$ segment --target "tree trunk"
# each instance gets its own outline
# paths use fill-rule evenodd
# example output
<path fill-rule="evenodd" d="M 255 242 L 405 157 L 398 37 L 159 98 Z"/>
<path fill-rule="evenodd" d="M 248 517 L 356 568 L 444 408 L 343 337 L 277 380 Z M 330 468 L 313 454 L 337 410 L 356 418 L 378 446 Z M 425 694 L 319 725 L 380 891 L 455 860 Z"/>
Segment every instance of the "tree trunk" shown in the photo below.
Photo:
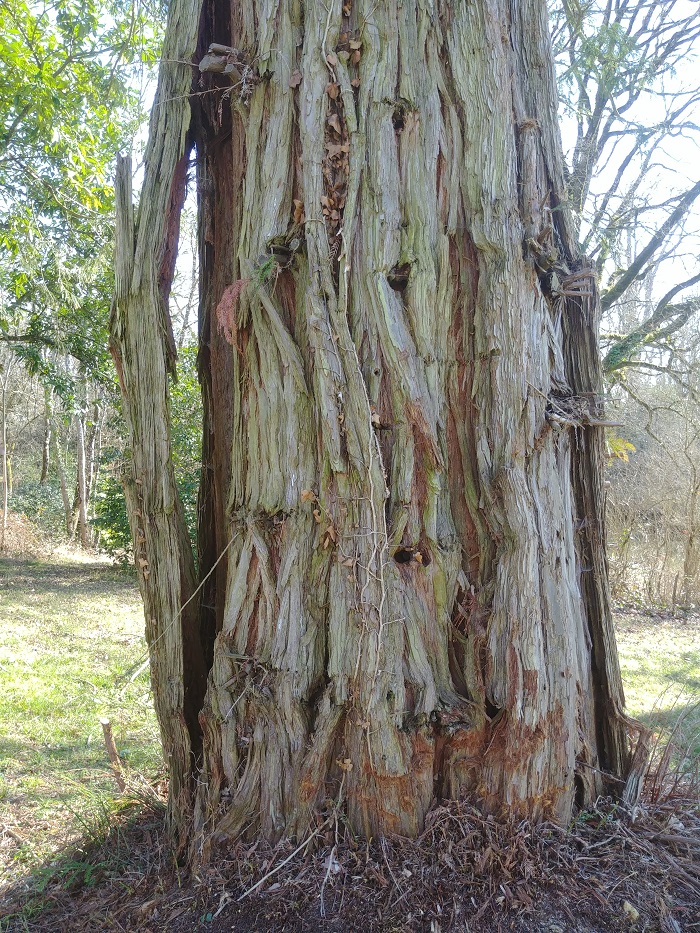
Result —
<path fill-rule="evenodd" d="M 60 433 L 53 415 L 53 405 L 52 407 L 52 429 L 51 434 L 52 444 L 57 473 L 59 478 L 64 513 L 66 533 L 69 538 L 73 535 L 73 523 L 72 519 L 73 511 L 69 496 L 66 476 L 60 446 Z"/>
<path fill-rule="evenodd" d="M 700 480 L 697 468 L 694 462 L 690 462 L 690 478 L 686 512 L 687 516 L 687 534 L 685 538 L 683 569 L 683 601 L 685 606 L 690 605 L 694 599 L 698 573 L 700 569 L 700 530 L 698 526 L 698 517 L 700 502 Z"/>
<path fill-rule="evenodd" d="M 92 418 L 89 424 L 88 438 L 86 448 L 86 506 L 88 522 L 94 515 L 94 505 L 99 474 L 101 451 L 103 409 L 97 399 L 92 406 Z M 95 545 L 97 539 L 94 530 L 90 537 L 91 544 Z"/>
<path fill-rule="evenodd" d="M 48 480 L 50 466 L 53 408 L 52 391 L 49 386 L 44 386 L 44 393 L 45 410 L 44 417 L 44 433 L 42 449 L 42 459 L 41 472 L 39 481 L 40 485 L 44 485 Z"/>
<path fill-rule="evenodd" d="M 592 275 L 575 254 L 564 196 L 545 0 L 408 3 L 361 0 L 320 4 L 215 0 L 204 7 L 195 59 L 202 63 L 193 98 L 200 218 L 200 364 L 205 414 L 200 517 L 201 632 L 210 676 L 200 720 L 204 739 L 195 813 L 196 837 L 302 833 L 327 798 L 341 801 L 351 825 L 369 836 L 388 831 L 416 835 L 433 800 L 471 792 L 485 807 L 562 820 L 601 790 L 600 771 L 621 775 L 626 763 L 623 698 L 609 608 L 602 522 L 600 371 L 596 348 L 597 300 Z M 181 98 L 166 109 L 156 101 L 141 212 L 158 219 L 149 295 L 173 228 L 172 206 L 149 190 L 177 176 L 188 121 Z M 128 409 L 155 405 L 166 425 L 167 383 L 162 318 L 140 312 L 141 340 L 120 357 Z M 193 54 L 195 4 L 180 0 L 171 6 L 169 34 L 180 53 L 164 55 L 159 101 L 172 99 L 171 74 Z M 136 463 L 151 427 L 131 415 Z M 156 699 L 171 688 L 156 669 Z M 157 363 L 137 355 L 142 345 L 158 351 Z M 173 130 L 159 137 L 166 112 Z"/>
<path fill-rule="evenodd" d="M 191 68 L 181 64 L 190 58 L 196 42 L 200 8 L 198 0 L 176 0 L 172 5 L 145 158 L 149 164 L 136 220 L 133 211 L 130 159 L 118 159 L 116 183 L 117 213 L 115 263 L 115 294 L 110 323 L 111 349 L 119 378 L 132 453 L 131 476 L 124 481 L 141 593 L 144 601 L 154 700 L 170 776 L 169 821 L 181 845 L 186 842 L 192 803 L 194 761 L 202 748 L 198 714 L 202 706 L 206 674 L 199 635 L 199 604 L 195 587 L 195 569 L 182 507 L 177 495 L 170 452 L 169 407 L 169 374 L 175 373 L 174 344 L 166 303 L 172 278 L 187 165 L 182 150 L 190 115 Z"/>
<path fill-rule="evenodd" d="M 9 497 L 9 461 L 7 445 L 7 431 L 8 409 L 7 400 L 10 369 L 10 365 L 8 365 L 0 386 L 0 452 L 2 472 L 2 488 L 3 492 L 2 509 L 2 525 L 0 529 L 0 552 L 4 551 L 8 524 Z"/>
<path fill-rule="evenodd" d="M 92 404 L 92 417 L 88 420 L 87 411 L 81 412 L 78 423 L 76 493 L 73 504 L 73 536 L 79 528 L 81 547 L 88 548 L 95 542 L 90 530 L 90 508 L 93 497 L 97 469 L 96 452 L 99 431 L 100 409 L 98 402 Z"/>
<path fill-rule="evenodd" d="M 89 538 L 87 518 L 87 491 L 86 468 L 86 418 L 85 411 L 81 410 L 77 416 L 76 447 L 77 458 L 76 475 L 76 487 L 72 510 L 71 536 L 74 537 L 78 531 L 81 547 L 88 548 L 90 543 Z"/>

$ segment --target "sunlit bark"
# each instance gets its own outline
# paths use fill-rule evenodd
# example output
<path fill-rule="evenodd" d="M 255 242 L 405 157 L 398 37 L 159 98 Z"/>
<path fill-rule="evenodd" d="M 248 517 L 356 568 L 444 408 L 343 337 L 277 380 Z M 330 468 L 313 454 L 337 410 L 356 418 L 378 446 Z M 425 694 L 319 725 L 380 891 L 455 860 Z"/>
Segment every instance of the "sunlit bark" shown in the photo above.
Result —
<path fill-rule="evenodd" d="M 569 819 L 575 799 L 583 803 L 600 790 L 600 768 L 618 774 L 625 768 L 623 701 L 608 602 L 602 525 L 597 299 L 590 272 L 575 254 L 564 199 L 545 2 L 211 2 L 203 8 L 197 46 L 194 3 L 176 2 L 171 7 L 170 60 L 203 62 L 195 74 L 192 123 L 186 118 L 186 70 L 173 90 L 175 64 L 164 65 L 137 227 L 136 256 L 115 330 L 135 456 L 134 481 L 141 482 L 138 514 L 153 525 L 156 491 L 177 515 L 167 449 L 167 336 L 157 279 L 168 257 L 185 132 L 196 151 L 200 211 L 200 362 L 205 407 L 199 577 L 204 578 L 198 625 L 209 670 L 200 723 L 204 734 L 194 820 L 195 839 L 259 831 L 269 838 L 303 831 L 329 797 L 347 809 L 349 823 L 366 834 L 419 832 L 432 799 L 468 793 L 518 812 Z M 179 596 L 174 547 L 185 535 L 169 532 L 167 609 L 152 631 L 166 631 Z M 180 669 L 186 687 L 187 668 L 177 667 L 154 646 L 156 699 Z M 145 540 L 149 574 L 142 582 L 149 614 L 164 611 L 153 599 L 154 539 Z"/>

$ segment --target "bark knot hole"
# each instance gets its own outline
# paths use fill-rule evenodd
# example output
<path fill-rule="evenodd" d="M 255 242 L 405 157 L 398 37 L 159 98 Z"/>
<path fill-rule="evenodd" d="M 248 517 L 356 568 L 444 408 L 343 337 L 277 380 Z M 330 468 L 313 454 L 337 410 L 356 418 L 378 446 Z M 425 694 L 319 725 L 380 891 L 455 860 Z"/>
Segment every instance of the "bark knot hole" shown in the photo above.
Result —
<path fill-rule="evenodd" d="M 410 263 L 404 263 L 399 265 L 394 266 L 388 274 L 387 279 L 388 283 L 392 289 L 398 292 L 402 292 L 406 289 L 410 275 Z"/>
<path fill-rule="evenodd" d="M 394 561 L 399 564 L 407 564 L 413 561 L 424 566 L 430 565 L 431 559 L 426 549 L 419 545 L 415 546 L 402 546 L 396 549 L 393 555 Z"/>

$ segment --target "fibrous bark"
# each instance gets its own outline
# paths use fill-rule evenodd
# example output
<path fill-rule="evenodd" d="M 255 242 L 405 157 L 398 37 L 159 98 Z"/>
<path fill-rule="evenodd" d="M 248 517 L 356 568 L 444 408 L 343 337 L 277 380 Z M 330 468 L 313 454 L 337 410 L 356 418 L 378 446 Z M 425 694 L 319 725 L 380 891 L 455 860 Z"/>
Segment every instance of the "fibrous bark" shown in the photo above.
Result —
<path fill-rule="evenodd" d="M 172 4 L 145 159 L 148 166 L 137 217 L 133 210 L 130 159 L 118 159 L 116 185 L 117 209 L 114 301 L 110 325 L 112 352 L 119 377 L 131 446 L 131 474 L 124 481 L 140 586 L 144 602 L 154 699 L 171 781 L 169 811 L 171 824 L 183 842 L 191 809 L 192 767 L 202 742 L 197 717 L 202 704 L 205 672 L 200 641 L 194 565 L 182 508 L 177 495 L 170 452 L 168 380 L 174 369 L 174 346 L 167 307 L 184 181 L 183 148 L 189 119 L 190 69 L 182 64 L 193 52 L 200 8 L 196 0 Z"/>
<path fill-rule="evenodd" d="M 201 260 L 200 357 L 205 415 L 199 574 L 206 577 L 200 620 L 210 670 L 202 713 L 203 749 L 195 818 L 198 839 L 258 831 L 271 838 L 304 831 L 326 800 L 341 802 L 352 825 L 366 833 L 418 833 L 433 798 L 475 793 L 486 806 L 563 819 L 600 788 L 599 771 L 624 769 L 623 700 L 609 611 L 603 540 L 595 285 L 574 251 L 564 201 L 552 68 L 544 0 L 407 3 L 360 0 L 303 5 L 293 0 L 211 0 L 202 10 L 198 45 L 183 46 L 178 60 L 205 61 L 194 88 L 192 135 L 197 149 Z M 159 232 L 163 243 L 168 208 L 161 199 Z M 171 7 L 174 20 L 194 8 L 182 2 Z M 172 179 L 182 150 L 169 154 Z"/>

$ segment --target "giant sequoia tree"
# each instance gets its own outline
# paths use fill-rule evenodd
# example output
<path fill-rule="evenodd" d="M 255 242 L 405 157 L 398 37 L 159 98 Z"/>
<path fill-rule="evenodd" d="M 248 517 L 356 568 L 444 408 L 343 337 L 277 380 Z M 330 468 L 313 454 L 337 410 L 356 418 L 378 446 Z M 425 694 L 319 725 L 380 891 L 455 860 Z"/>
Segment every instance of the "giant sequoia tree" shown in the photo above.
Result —
<path fill-rule="evenodd" d="M 608 602 L 603 541 L 597 304 L 593 277 L 573 245 L 564 194 L 545 0 L 328 0 L 173 0 L 152 122 L 142 197 L 134 217 L 127 161 L 120 164 L 116 294 L 111 331 L 132 438 L 133 474 L 127 486 L 151 651 L 154 694 L 171 772 L 171 816 L 181 831 L 195 826 L 194 839 L 259 831 L 269 838 L 304 832 L 322 807 L 335 800 L 359 831 L 417 833 L 432 799 L 474 794 L 488 807 L 562 819 L 600 790 L 602 774 L 623 775 L 627 759 L 622 692 Z M 169 450 L 168 381 L 176 366 L 167 303 L 188 162 L 195 157 L 200 219 L 200 371 L 205 413 L 197 563 L 193 558 L 176 493 Z"/>

